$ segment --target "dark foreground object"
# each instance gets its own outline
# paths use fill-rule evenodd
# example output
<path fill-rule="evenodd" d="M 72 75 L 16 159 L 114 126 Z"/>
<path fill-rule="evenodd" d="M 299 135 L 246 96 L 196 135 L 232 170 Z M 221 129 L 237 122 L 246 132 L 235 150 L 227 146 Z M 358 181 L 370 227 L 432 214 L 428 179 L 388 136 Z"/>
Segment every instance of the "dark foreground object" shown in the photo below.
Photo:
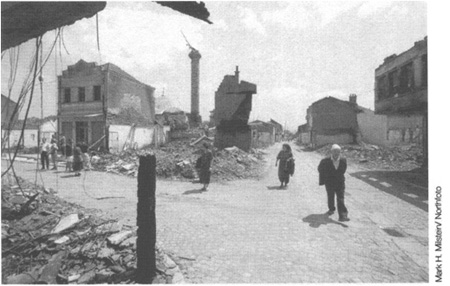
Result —
<path fill-rule="evenodd" d="M 155 155 L 140 156 L 139 162 L 138 181 L 137 227 L 137 263 L 136 282 L 143 284 L 151 284 L 156 272 L 155 252 L 156 234 L 155 200 L 156 180 L 156 160 Z"/>

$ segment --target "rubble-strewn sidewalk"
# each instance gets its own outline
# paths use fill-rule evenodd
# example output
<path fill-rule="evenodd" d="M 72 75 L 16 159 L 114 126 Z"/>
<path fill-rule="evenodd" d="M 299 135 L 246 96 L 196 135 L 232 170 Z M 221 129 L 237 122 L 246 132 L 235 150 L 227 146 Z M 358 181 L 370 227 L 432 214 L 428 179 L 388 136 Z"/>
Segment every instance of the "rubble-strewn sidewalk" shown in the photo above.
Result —
<path fill-rule="evenodd" d="M 76 283 L 80 284 L 97 283 L 133 283 L 136 266 L 136 231 L 135 227 L 124 225 L 115 220 L 102 218 L 99 210 L 87 209 L 80 206 L 66 202 L 58 197 L 53 189 L 47 189 L 19 179 L 19 185 L 9 173 L 2 178 L 2 284 L 27 284 L 34 283 L 57 284 Z M 154 281 L 156 283 L 179 283 L 183 281 L 183 276 L 171 259 L 157 247 L 157 266 L 158 274 Z"/>

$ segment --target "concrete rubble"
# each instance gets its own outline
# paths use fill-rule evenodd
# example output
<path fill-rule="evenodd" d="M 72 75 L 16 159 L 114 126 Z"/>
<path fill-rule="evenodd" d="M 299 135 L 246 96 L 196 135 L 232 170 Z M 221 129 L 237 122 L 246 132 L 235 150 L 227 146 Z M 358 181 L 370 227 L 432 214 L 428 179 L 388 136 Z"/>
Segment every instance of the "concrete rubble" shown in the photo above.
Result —
<path fill-rule="evenodd" d="M 2 284 L 54 284 L 133 283 L 137 264 L 136 257 L 136 229 L 122 224 L 115 220 L 103 219 L 100 211 L 91 209 L 85 209 L 80 206 L 63 201 L 55 195 L 53 190 L 49 193 L 44 192 L 44 188 L 25 181 L 19 178 L 19 186 L 11 174 L 6 174 L 2 179 Z M 163 251 L 157 245 L 156 254 L 158 268 L 155 282 L 162 283 L 182 283 L 183 277 L 178 267 L 172 262 L 168 261 Z M 30 201 L 30 197 L 36 197 L 25 211 L 23 205 Z"/>
<path fill-rule="evenodd" d="M 422 161 L 422 148 L 414 144 L 404 145 L 405 146 L 386 147 L 362 143 L 360 144 L 347 144 L 341 145 L 343 156 L 357 163 L 370 169 L 387 170 L 406 171 L 418 168 L 420 168 Z M 330 144 L 317 149 L 316 151 L 324 156 L 327 155 L 331 147 Z"/>
<path fill-rule="evenodd" d="M 140 152 L 151 151 L 156 154 L 157 162 L 156 172 L 158 177 L 185 180 L 189 180 L 196 179 L 195 163 L 200 154 L 200 148 L 196 141 L 205 140 L 204 136 L 191 141 L 187 140 L 180 140 L 172 141 L 157 149 L 150 149 L 139 151 L 128 150 L 118 154 L 98 154 L 96 160 L 92 164 L 95 170 L 120 174 L 137 177 L 138 164 L 138 160 Z M 259 149 L 251 149 L 248 153 L 243 151 L 237 147 L 232 147 L 221 150 L 213 150 L 214 157 L 211 168 L 213 181 L 221 181 L 250 178 L 257 178 L 260 174 L 265 152 Z"/>

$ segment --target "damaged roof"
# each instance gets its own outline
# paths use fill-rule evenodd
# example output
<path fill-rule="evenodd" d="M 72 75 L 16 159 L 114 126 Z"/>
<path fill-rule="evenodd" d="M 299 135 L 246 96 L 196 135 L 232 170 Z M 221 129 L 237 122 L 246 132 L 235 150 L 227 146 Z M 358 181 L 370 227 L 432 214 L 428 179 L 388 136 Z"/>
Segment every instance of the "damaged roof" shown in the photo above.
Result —
<path fill-rule="evenodd" d="M 19 45 L 31 39 L 39 37 L 49 31 L 65 26 L 74 24 L 75 22 L 84 18 L 89 18 L 95 15 L 106 7 L 106 1 L 72 2 L 59 1 L 49 2 L 29 2 L 9 1 L 5 2 L 1 1 L 1 49 L 2 51 Z M 204 21 L 210 24 L 213 23 L 208 19 L 210 15 L 203 2 L 190 1 L 180 2 L 165 1 L 163 2 L 155 1 L 160 5 L 168 7 L 179 12 Z"/>
<path fill-rule="evenodd" d="M 188 1 L 157 1 L 155 2 L 163 6 L 169 7 L 172 9 L 182 13 L 204 21 L 210 24 L 212 24 L 212 23 L 209 19 L 210 14 L 206 7 L 205 6 L 204 2 Z"/>
<path fill-rule="evenodd" d="M 107 2 L 1 2 L 1 49 L 2 51 L 18 45 L 29 40 L 40 36 L 51 30 L 75 23 L 76 21 L 84 18 L 88 18 L 93 16 L 105 8 Z"/>

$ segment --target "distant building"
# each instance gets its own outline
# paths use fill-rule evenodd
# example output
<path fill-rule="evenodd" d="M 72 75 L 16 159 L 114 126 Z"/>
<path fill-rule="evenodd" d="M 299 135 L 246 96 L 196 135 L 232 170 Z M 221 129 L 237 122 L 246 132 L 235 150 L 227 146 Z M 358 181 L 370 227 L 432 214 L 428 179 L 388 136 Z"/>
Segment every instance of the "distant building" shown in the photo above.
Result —
<path fill-rule="evenodd" d="M 155 124 L 155 109 L 154 88 L 139 81 L 115 65 L 110 63 L 99 65 L 81 60 L 70 66 L 58 78 L 58 126 L 59 134 L 64 135 L 67 139 L 71 139 L 75 142 L 85 142 L 93 148 L 105 149 L 113 152 L 128 148 L 140 148 L 152 144 L 159 144 L 161 140 L 165 140 L 161 125 Z"/>
<path fill-rule="evenodd" d="M 23 120 L 18 120 L 12 127 L 9 133 L 9 142 L 10 143 L 6 142 L 5 147 L 14 147 L 18 146 L 21 148 L 29 148 L 38 147 L 39 142 L 42 138 L 46 138 L 49 143 L 52 136 L 56 135 L 57 125 L 56 120 L 52 120 L 47 118 L 42 121 L 34 118 L 28 120 L 24 128 L 23 136 L 21 140 L 19 140 L 22 132 L 23 124 Z"/>
<path fill-rule="evenodd" d="M 265 122 L 258 120 L 249 123 L 250 128 L 252 136 L 251 147 L 254 148 L 264 148 L 272 145 L 276 142 L 276 138 L 277 130 L 275 125 L 269 122 Z"/>
<path fill-rule="evenodd" d="M 307 129 L 308 135 L 303 137 L 308 138 L 308 142 L 304 142 L 316 147 L 331 143 L 343 144 L 356 142 L 358 132 L 357 113 L 361 110 L 356 103 L 356 96 L 350 96 L 349 102 L 332 97 L 326 97 L 313 103 L 308 107 L 306 119 L 307 121 Z"/>
<path fill-rule="evenodd" d="M 299 142 L 305 144 L 310 144 L 314 147 L 335 143 L 342 144 L 363 142 L 372 144 L 388 146 L 416 143 L 421 144 L 422 132 L 422 117 L 413 115 L 380 115 L 369 109 L 362 107 L 357 104 L 357 95 L 351 94 L 348 102 L 331 97 L 324 98 L 314 103 L 308 108 L 307 115 L 307 123 L 298 127 Z"/>
<path fill-rule="evenodd" d="M 269 123 L 275 126 L 276 133 L 275 136 L 275 142 L 280 142 L 282 140 L 283 134 L 283 126 L 279 123 L 272 119 L 270 119 Z"/>
<path fill-rule="evenodd" d="M 248 122 L 249 117 L 252 107 L 252 95 L 256 93 L 256 85 L 248 82 L 239 80 L 239 71 L 237 66 L 236 68 L 235 75 L 226 75 L 222 81 L 215 95 L 214 123 L 216 124 L 216 132 L 214 144 L 219 149 L 236 146 L 245 151 L 249 150 L 251 146 L 251 131 Z"/>
<path fill-rule="evenodd" d="M 158 114 L 162 114 L 162 113 L 170 108 L 174 107 L 174 106 L 169 98 L 163 94 L 159 97 L 156 97 L 155 100 L 155 113 Z"/>
<path fill-rule="evenodd" d="M 384 62 L 375 71 L 375 113 L 387 115 L 422 117 L 422 139 L 424 159 L 424 163 L 427 164 L 428 143 L 427 97 L 428 83 L 427 36 L 423 40 L 415 42 L 413 47 L 398 55 L 394 54 L 384 59 Z"/>

